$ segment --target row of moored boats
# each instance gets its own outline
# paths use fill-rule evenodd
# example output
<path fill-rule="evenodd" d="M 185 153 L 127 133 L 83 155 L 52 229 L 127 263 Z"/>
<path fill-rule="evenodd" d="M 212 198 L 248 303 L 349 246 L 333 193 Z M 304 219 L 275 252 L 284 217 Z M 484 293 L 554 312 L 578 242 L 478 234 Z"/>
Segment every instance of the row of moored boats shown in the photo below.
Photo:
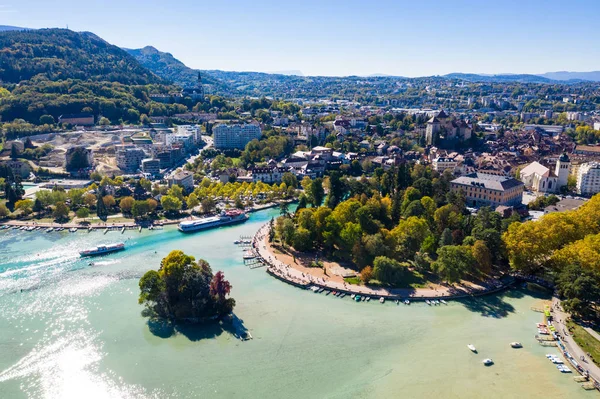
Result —
<path fill-rule="evenodd" d="M 345 296 L 350 295 L 350 298 L 356 302 L 367 302 L 371 301 L 372 297 L 367 295 L 353 294 L 349 294 L 343 291 L 331 290 L 326 289 L 322 287 L 316 286 L 310 286 L 309 289 L 315 293 L 321 293 L 325 292 L 325 295 L 331 295 L 342 298 L 347 297 Z M 426 303 L 431 306 L 432 305 L 438 305 L 443 304 L 447 305 L 447 302 L 444 300 L 426 300 Z M 406 305 L 410 305 L 410 299 L 395 299 L 394 301 L 398 306 L 401 302 Z M 378 301 L 382 304 L 385 303 L 386 299 L 385 297 L 380 297 Z"/>
<path fill-rule="evenodd" d="M 64 227 L 48 227 L 48 228 L 40 226 L 17 226 L 1 225 L 0 230 L 6 230 L 13 229 L 11 230 L 30 231 L 28 232 L 35 231 L 45 231 L 48 233 L 55 231 L 57 232 L 67 230 L 70 232 L 75 232 L 79 229 L 75 227 L 68 229 Z"/>

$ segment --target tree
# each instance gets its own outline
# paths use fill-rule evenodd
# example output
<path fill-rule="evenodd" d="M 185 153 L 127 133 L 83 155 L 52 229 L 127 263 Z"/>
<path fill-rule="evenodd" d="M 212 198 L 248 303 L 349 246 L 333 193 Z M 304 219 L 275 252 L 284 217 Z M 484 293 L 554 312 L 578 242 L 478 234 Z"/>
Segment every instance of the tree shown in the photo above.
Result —
<path fill-rule="evenodd" d="M 76 212 L 76 216 L 81 219 L 85 219 L 84 220 L 88 217 L 89 217 L 90 213 L 89 209 L 84 207 L 80 207 Z"/>
<path fill-rule="evenodd" d="M 301 252 L 305 252 L 309 251 L 313 249 L 313 244 L 310 231 L 302 227 L 298 227 L 293 234 L 292 245 L 296 250 Z"/>
<path fill-rule="evenodd" d="M 446 246 L 448 245 L 452 245 L 453 241 L 452 233 L 450 229 L 446 228 L 447 229 L 444 229 L 440 237 L 439 246 L 440 247 Z"/>
<path fill-rule="evenodd" d="M 437 250 L 438 258 L 432 265 L 433 270 L 443 279 L 450 283 L 455 283 L 459 281 L 468 273 L 472 270 L 475 261 L 469 248 L 462 246 L 446 245 Z"/>
<path fill-rule="evenodd" d="M 18 159 L 19 155 L 19 151 L 17 146 L 14 142 L 11 147 L 10 159 L 14 160 Z"/>
<path fill-rule="evenodd" d="M 45 209 L 45 208 L 41 200 L 37 198 L 36 198 L 33 205 L 33 211 L 37 213 L 39 218 L 39 216 Z"/>
<path fill-rule="evenodd" d="M 110 125 L 110 120 L 104 116 L 99 119 L 98 124 L 101 126 L 106 126 Z"/>
<path fill-rule="evenodd" d="M 184 200 L 183 189 L 184 188 L 179 185 L 175 185 L 171 186 L 167 193 L 168 195 L 176 198 L 181 201 L 183 201 Z"/>
<path fill-rule="evenodd" d="M 285 172 L 282 176 L 282 182 L 285 183 L 287 187 L 293 187 L 294 189 L 297 188 L 298 184 L 297 177 L 293 174 L 289 172 Z"/>
<path fill-rule="evenodd" d="M 200 202 L 196 194 L 195 193 L 191 193 L 187 198 L 186 201 L 187 207 L 190 209 L 192 209 L 200 205 Z"/>
<path fill-rule="evenodd" d="M 114 197 L 111 195 L 107 195 L 103 197 L 102 200 L 106 208 L 110 209 L 116 205 L 116 201 Z"/>
<path fill-rule="evenodd" d="M 289 203 L 285 201 L 281 201 L 279 206 L 280 210 L 280 215 L 283 216 L 288 216 L 289 214 Z"/>
<path fill-rule="evenodd" d="M 216 203 L 214 199 L 211 197 L 206 197 L 201 201 L 202 211 L 205 213 L 210 213 L 214 211 L 216 207 Z"/>
<path fill-rule="evenodd" d="M 483 274 L 487 274 L 491 271 L 492 263 L 492 256 L 488 248 L 483 240 L 476 240 L 471 249 L 472 255 L 478 267 L 479 272 Z"/>
<path fill-rule="evenodd" d="M 373 278 L 374 276 L 373 269 L 371 266 L 367 266 L 361 270 L 360 275 L 361 280 L 364 284 L 368 284 Z"/>
<path fill-rule="evenodd" d="M 186 255 L 181 251 L 175 250 L 170 253 L 162 261 L 159 269 L 146 272 L 139 281 L 140 293 L 138 302 L 145 305 L 152 315 L 175 322 L 202 322 L 221 317 L 232 312 L 236 301 L 227 297 L 232 289 L 231 285 L 225 278 L 223 272 L 217 272 L 214 276 L 208 263 L 202 259 L 196 262 L 194 257 Z"/>
<path fill-rule="evenodd" d="M 6 205 L 0 203 L 0 218 L 6 218 L 10 213 L 9 209 L 6 206 Z"/>
<path fill-rule="evenodd" d="M 53 213 L 53 217 L 54 217 L 56 221 L 61 222 L 67 220 L 68 220 L 69 209 L 67 205 L 63 202 L 59 202 L 54 205 L 56 206 L 55 207 Z"/>
<path fill-rule="evenodd" d="M 161 198 L 161 204 L 164 210 L 168 213 L 178 212 L 182 207 L 182 201 L 176 197 L 170 195 L 166 195 Z"/>
<path fill-rule="evenodd" d="M 132 205 L 131 209 L 131 213 L 134 218 L 142 218 L 146 216 L 150 211 L 149 201 L 145 200 L 135 200 Z"/>
<path fill-rule="evenodd" d="M 123 214 L 131 214 L 133 205 L 135 201 L 133 197 L 129 196 L 122 198 L 119 203 L 119 206 Z"/>
<path fill-rule="evenodd" d="M 310 200 L 312 207 L 316 207 L 320 206 L 323 201 L 324 195 L 323 181 L 321 178 L 317 178 L 311 181 L 310 191 L 311 195 Z"/>
<path fill-rule="evenodd" d="M 393 259 L 383 256 L 379 256 L 375 258 L 373 265 L 373 273 L 376 279 L 385 284 L 395 285 L 400 283 L 408 271 L 407 264 L 403 264 Z"/>
<path fill-rule="evenodd" d="M 83 203 L 86 207 L 91 208 L 95 206 L 96 202 L 96 196 L 90 193 L 86 193 L 83 197 Z"/>
<path fill-rule="evenodd" d="M 562 303 L 566 310 L 579 316 L 584 317 L 595 316 L 592 304 L 600 302 L 600 275 L 598 271 L 584 267 L 575 263 L 569 265 L 561 270 L 556 282 L 556 287 L 559 295 L 564 299 Z"/>
<path fill-rule="evenodd" d="M 22 199 L 24 200 L 20 200 L 15 203 L 15 209 L 21 210 L 25 215 L 29 215 L 32 211 L 32 206 L 33 208 L 34 203 L 32 200 L 28 199 Z"/>
<path fill-rule="evenodd" d="M 39 119 L 40 124 L 44 125 L 45 124 L 53 125 L 55 124 L 55 120 L 53 116 L 52 115 L 44 114 L 46 115 L 42 115 Z"/>
<path fill-rule="evenodd" d="M 155 211 L 158 205 L 157 201 L 151 198 L 149 199 L 146 200 L 146 201 L 148 205 L 149 212 L 151 213 Z"/>

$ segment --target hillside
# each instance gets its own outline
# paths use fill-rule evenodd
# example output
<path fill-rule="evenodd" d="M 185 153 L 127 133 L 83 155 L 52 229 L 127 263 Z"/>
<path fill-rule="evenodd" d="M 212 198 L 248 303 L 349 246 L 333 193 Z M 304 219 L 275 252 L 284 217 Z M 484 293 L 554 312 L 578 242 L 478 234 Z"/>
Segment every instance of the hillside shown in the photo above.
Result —
<path fill-rule="evenodd" d="M 589 81 L 600 82 L 600 71 L 582 72 L 575 72 L 559 71 L 557 72 L 550 72 L 538 75 L 546 78 L 555 80 L 560 81 L 567 81 L 574 80 Z"/>
<path fill-rule="evenodd" d="M 140 64 L 162 78 L 179 86 L 184 87 L 195 86 L 197 82 L 199 70 L 192 69 L 176 58 L 171 53 L 162 52 L 151 46 L 147 46 L 140 49 L 123 49 L 129 54 L 135 58 Z M 209 74 L 203 73 L 202 78 L 203 84 L 213 85 L 222 89 L 224 88 L 221 82 L 220 82 Z"/>
<path fill-rule="evenodd" d="M 71 79 L 118 82 L 124 84 L 140 84 L 163 83 L 163 80 L 145 68 L 133 57 L 118 47 L 110 44 L 93 34 L 86 32 L 79 33 L 64 29 L 42 29 L 24 31 L 10 30 L 0 32 L 0 78 L 3 82 L 16 83 L 25 80 L 29 80 L 38 75 L 43 78 L 53 81 Z"/>
<path fill-rule="evenodd" d="M 496 82 L 501 83 L 508 82 L 531 83 L 549 83 L 547 84 L 556 83 L 551 79 L 537 75 L 523 74 L 515 74 L 493 75 L 484 75 L 468 73 L 453 73 L 444 75 L 445 78 L 454 79 L 459 79 L 472 82 Z"/>

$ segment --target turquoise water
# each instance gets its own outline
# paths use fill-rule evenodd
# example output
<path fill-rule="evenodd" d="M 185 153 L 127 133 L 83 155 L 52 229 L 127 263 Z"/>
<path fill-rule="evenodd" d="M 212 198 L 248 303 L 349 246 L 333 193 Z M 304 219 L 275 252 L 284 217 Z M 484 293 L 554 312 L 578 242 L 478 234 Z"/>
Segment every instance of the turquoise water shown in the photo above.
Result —
<path fill-rule="evenodd" d="M 253 214 L 249 223 L 185 236 L 171 227 L 161 231 L 126 232 L 58 233 L 0 231 L 0 398 L 224 398 L 340 398 L 435 397 L 445 398 L 518 397 L 575 398 L 596 396 L 596 392 L 585 392 L 568 375 L 560 374 L 543 354 L 558 351 L 538 346 L 533 337 L 541 315 L 529 309 L 541 300 L 519 289 L 472 301 L 454 302 L 447 306 L 429 307 L 424 304 L 403 305 L 353 302 L 293 288 L 268 276 L 263 269 L 250 270 L 241 262 L 242 251 L 231 243 L 241 235 L 250 235 L 279 211 L 269 210 Z M 157 268 L 161 258 L 175 248 L 208 260 L 215 271 L 223 270 L 233 286 L 232 293 L 238 303 L 235 312 L 255 339 L 243 343 L 218 326 L 191 328 L 176 332 L 147 323 L 137 302 L 139 277 L 150 268 Z M 80 248 L 126 240 L 128 250 L 92 261 L 78 258 Z M 511 341 L 521 341 L 525 347 L 518 351 L 508 347 Z M 485 368 L 481 362 L 486 357 L 494 358 L 495 366 Z M 481 353 L 472 355 L 465 345 L 474 343 Z"/>

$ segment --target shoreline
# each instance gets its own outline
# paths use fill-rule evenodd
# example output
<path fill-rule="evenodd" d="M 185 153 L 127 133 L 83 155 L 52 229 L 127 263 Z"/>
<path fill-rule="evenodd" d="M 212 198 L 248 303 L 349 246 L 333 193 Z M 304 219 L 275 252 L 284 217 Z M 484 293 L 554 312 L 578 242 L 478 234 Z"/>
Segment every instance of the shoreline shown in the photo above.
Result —
<path fill-rule="evenodd" d="M 475 297 L 497 293 L 513 286 L 518 280 L 518 276 L 503 276 L 501 280 L 492 281 L 492 287 L 480 289 L 471 289 L 452 287 L 441 290 L 434 290 L 427 288 L 401 289 L 371 288 L 367 286 L 358 286 L 332 281 L 307 274 L 293 267 L 278 260 L 276 255 L 272 251 L 267 239 L 270 224 L 265 224 L 256 232 L 252 242 L 253 249 L 258 258 L 267 266 L 266 272 L 274 278 L 298 288 L 307 289 L 313 285 L 327 290 L 340 292 L 350 295 L 366 295 L 376 299 L 383 297 L 387 300 L 400 300 L 409 299 L 413 301 L 440 300 L 456 300 Z"/>

